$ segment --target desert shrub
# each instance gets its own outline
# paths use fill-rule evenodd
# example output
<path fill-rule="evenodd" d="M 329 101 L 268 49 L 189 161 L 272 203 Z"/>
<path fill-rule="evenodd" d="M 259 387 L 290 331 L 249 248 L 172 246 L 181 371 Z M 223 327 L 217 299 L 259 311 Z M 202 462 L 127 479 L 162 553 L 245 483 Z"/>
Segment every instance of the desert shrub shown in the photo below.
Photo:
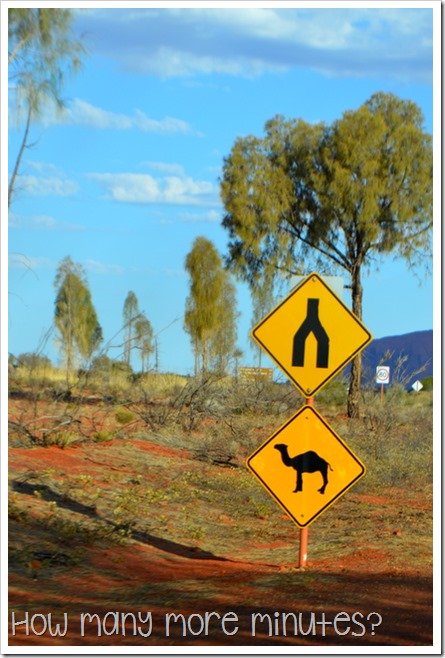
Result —
<path fill-rule="evenodd" d="M 50 388 L 54 383 L 59 381 L 61 374 L 58 368 L 54 367 L 48 357 L 35 353 L 26 353 L 20 355 L 10 361 L 8 371 L 9 386 L 11 390 L 15 388 L 20 389 L 26 389 L 40 398 L 44 397 L 46 390 Z"/>
<path fill-rule="evenodd" d="M 109 431 L 103 430 L 98 430 L 100 431 L 96 431 L 93 435 L 93 439 L 98 442 L 103 442 L 108 441 L 113 439 L 113 433 Z"/>
<path fill-rule="evenodd" d="M 431 376 L 429 376 L 421 380 L 421 382 L 423 386 L 423 391 L 425 391 L 425 392 L 433 390 L 433 377 Z"/>
<path fill-rule="evenodd" d="M 346 409 L 348 386 L 347 378 L 341 374 L 329 382 L 323 387 L 317 395 L 317 402 L 321 402 L 322 404 L 336 408 L 342 406 Z"/>
<path fill-rule="evenodd" d="M 115 413 L 115 417 L 117 422 L 120 424 L 124 425 L 129 423 L 135 419 L 135 417 L 134 413 L 127 409 L 118 409 Z"/>
<path fill-rule="evenodd" d="M 42 441 L 42 445 L 46 446 L 55 445 L 63 449 L 63 448 L 67 447 L 72 444 L 83 440 L 81 436 L 72 432 L 64 431 L 55 431 L 47 434 L 43 436 Z"/>
<path fill-rule="evenodd" d="M 433 420 L 430 402 L 426 396 L 422 400 L 417 396 L 412 396 L 405 393 L 401 397 L 395 396 L 381 404 L 379 394 L 367 395 L 363 409 L 363 418 L 345 423 L 339 433 L 363 461 L 367 469 L 367 474 L 362 486 L 376 490 L 381 487 L 396 486 L 431 486 L 432 480 L 433 448 Z"/>
<path fill-rule="evenodd" d="M 45 355 L 33 352 L 20 354 L 15 360 L 13 364 L 19 367 L 27 368 L 29 370 L 46 369 L 52 367 L 51 360 Z"/>

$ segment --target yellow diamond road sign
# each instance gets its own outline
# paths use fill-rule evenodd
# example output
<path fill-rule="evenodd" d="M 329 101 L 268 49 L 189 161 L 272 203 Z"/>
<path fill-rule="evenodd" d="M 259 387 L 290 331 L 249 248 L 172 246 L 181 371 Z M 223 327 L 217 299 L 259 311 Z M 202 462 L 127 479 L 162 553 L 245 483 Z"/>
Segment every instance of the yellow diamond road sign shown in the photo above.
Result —
<path fill-rule="evenodd" d="M 312 273 L 307 277 L 251 331 L 253 338 L 291 380 L 306 398 L 312 396 L 333 377 L 357 354 L 372 340 L 371 334 L 352 312 L 326 284 L 318 274 Z"/>
<path fill-rule="evenodd" d="M 311 406 L 304 406 L 249 457 L 247 463 L 248 467 L 275 500 L 300 527 L 306 527 L 332 504 L 365 474 L 365 467 L 319 413 Z"/>

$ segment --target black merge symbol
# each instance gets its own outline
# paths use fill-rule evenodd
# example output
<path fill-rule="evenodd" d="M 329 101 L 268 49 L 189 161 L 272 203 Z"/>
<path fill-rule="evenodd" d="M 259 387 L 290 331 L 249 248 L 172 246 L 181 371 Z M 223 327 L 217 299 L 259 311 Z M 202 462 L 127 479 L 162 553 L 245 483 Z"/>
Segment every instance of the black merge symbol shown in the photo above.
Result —
<path fill-rule="evenodd" d="M 280 452 L 282 460 L 285 466 L 292 467 L 296 472 L 297 476 L 295 493 L 303 492 L 303 473 L 311 473 L 320 472 L 323 480 L 322 487 L 318 490 L 320 494 L 325 494 L 325 489 L 328 484 L 328 469 L 333 470 L 329 463 L 313 451 L 309 451 L 291 458 L 288 452 L 288 446 L 285 444 L 275 444 L 275 448 Z"/>
<path fill-rule="evenodd" d="M 295 333 L 293 343 L 292 366 L 297 367 L 304 367 L 305 348 L 306 340 L 312 332 L 317 342 L 317 347 L 316 368 L 327 368 L 329 355 L 329 337 L 321 323 L 318 315 L 319 299 L 313 299 L 309 298 L 307 301 L 307 315 L 297 332 Z"/>

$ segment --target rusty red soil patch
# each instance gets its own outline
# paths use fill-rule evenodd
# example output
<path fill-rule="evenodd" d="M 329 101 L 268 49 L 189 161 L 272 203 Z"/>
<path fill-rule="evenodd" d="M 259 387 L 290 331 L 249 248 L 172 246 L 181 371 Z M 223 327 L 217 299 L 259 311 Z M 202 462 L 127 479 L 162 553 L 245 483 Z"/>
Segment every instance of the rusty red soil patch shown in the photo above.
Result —
<path fill-rule="evenodd" d="M 73 446 L 63 449 L 57 446 L 49 446 L 47 447 L 38 447 L 26 449 L 20 448 L 9 448 L 9 468 L 16 471 L 23 471 L 31 468 L 35 469 L 40 468 L 59 468 L 68 469 L 72 473 L 85 473 L 86 465 L 88 461 L 88 470 L 93 469 L 97 470 L 92 463 L 87 457 L 83 448 L 79 446 Z"/>
<path fill-rule="evenodd" d="M 361 549 L 355 550 L 351 554 L 337 558 L 329 557 L 328 559 L 318 560 L 314 563 L 308 562 L 308 566 L 316 566 L 317 570 L 324 570 L 331 571 L 335 563 L 335 569 L 344 571 L 352 569 L 362 572 L 377 572 L 381 573 L 383 566 L 383 572 L 388 565 L 388 551 L 371 549 Z M 404 574 L 408 571 L 404 569 Z"/>
<path fill-rule="evenodd" d="M 92 452 L 84 444 L 65 448 L 56 446 L 23 448 L 9 448 L 9 469 L 20 472 L 29 469 L 46 468 L 69 470 L 70 474 L 79 473 L 85 473 L 85 469 L 96 471 L 103 470 L 104 467 L 111 467 L 116 470 L 127 471 L 128 467 L 122 463 L 122 458 L 112 456 L 103 451 L 100 463 L 88 455 Z M 166 457 L 181 458 L 185 459 L 190 458 L 190 453 L 184 449 L 177 449 L 158 445 L 149 441 L 131 439 L 131 446 L 141 450 Z M 116 440 L 107 441 L 106 448 L 122 444 L 122 440 Z"/>
<path fill-rule="evenodd" d="M 100 571 L 110 571 L 119 574 L 119 578 L 128 579 L 130 583 L 160 581 L 181 579 L 206 580 L 210 578 L 218 578 L 223 575 L 255 572 L 259 573 L 279 571 L 279 566 L 226 559 L 210 558 L 201 557 L 205 554 L 195 547 L 188 548 L 190 552 L 195 554 L 196 559 L 189 558 L 186 563 L 186 570 L 183 556 L 171 554 L 167 555 L 163 554 L 153 547 L 137 545 L 132 545 L 130 552 L 128 547 L 114 547 L 110 549 L 93 548 L 89 553 L 88 560 L 91 567 Z"/>
<path fill-rule="evenodd" d="M 152 453 L 168 457 L 190 459 L 190 453 L 185 449 L 178 449 L 159 445 L 149 441 L 136 439 L 131 439 L 131 445 L 143 450 L 152 452 Z"/>
<path fill-rule="evenodd" d="M 413 499 L 407 499 L 393 498 L 378 496 L 374 496 L 363 494 L 352 494 L 350 495 L 358 501 L 369 503 L 373 505 L 390 505 L 400 507 L 410 507 L 425 510 L 432 510 L 432 501 Z"/>

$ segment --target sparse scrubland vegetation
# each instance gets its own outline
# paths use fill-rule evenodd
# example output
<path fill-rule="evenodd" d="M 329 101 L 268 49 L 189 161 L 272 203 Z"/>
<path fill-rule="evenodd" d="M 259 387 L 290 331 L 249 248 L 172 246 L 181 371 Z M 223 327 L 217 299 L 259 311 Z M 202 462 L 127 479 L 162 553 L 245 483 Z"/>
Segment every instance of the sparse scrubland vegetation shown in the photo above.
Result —
<path fill-rule="evenodd" d="M 49 610 L 65 609 L 72 587 L 76 587 L 76 601 L 69 606 L 108 610 L 144 605 L 144 609 L 186 610 L 241 609 L 260 609 L 266 599 L 276 610 L 314 605 L 318 595 L 324 606 L 356 607 L 370 587 L 352 583 L 359 578 L 376 587 L 389 577 L 388 586 L 397 589 L 390 598 L 396 603 L 401 587 L 420 589 L 425 600 L 415 613 L 428 616 L 428 594 L 432 565 L 432 392 L 408 393 L 399 387 L 388 388 L 382 405 L 379 391 L 363 390 L 362 417 L 354 420 L 346 416 L 347 385 L 339 376 L 317 395 L 314 406 L 367 466 L 367 475 L 310 526 L 308 572 L 298 571 L 298 530 L 245 467 L 246 458 L 305 403 L 292 384 L 261 381 L 244 382 L 210 373 L 190 378 L 153 373 L 135 376 L 118 368 L 110 372 L 81 373 L 67 391 L 65 375 L 45 362 L 34 368 L 16 367 L 10 371 L 10 449 L 9 482 L 10 600 L 14 610 L 24 610 L 43 596 Z M 403 640 L 409 643 L 429 634 L 429 621 L 422 628 L 411 625 Z M 88 585 L 106 574 L 93 598 Z M 141 580 L 140 572 L 146 570 L 148 581 Z M 348 588 L 340 581 L 347 576 Z M 161 632 L 155 643 L 163 643 Z M 398 612 L 387 609 L 388 617 Z"/>
<path fill-rule="evenodd" d="M 82 373 L 67 392 L 63 373 L 45 363 L 32 370 L 24 366 L 12 369 L 10 386 L 10 447 L 25 451 L 27 468 L 21 474 L 11 468 L 12 514 L 17 523 L 29 517 L 29 497 L 20 494 L 31 492 L 51 529 L 58 518 L 57 533 L 60 538 L 76 530 L 84 542 L 123 537 L 150 529 L 176 541 L 201 540 L 204 549 L 226 554 L 227 546 L 220 545 L 221 531 L 207 526 L 212 516 L 214 525 L 220 514 L 234 521 L 232 551 L 236 552 L 236 535 L 244 533 L 244 521 L 250 527 L 256 517 L 267 517 L 273 529 L 281 511 L 245 469 L 245 458 L 305 403 L 291 384 L 259 381 L 242 382 L 230 377 L 208 374 L 190 378 L 152 373 L 136 376 L 121 371 Z M 402 487 L 408 497 L 415 498 L 421 492 L 430 501 L 432 477 L 432 392 L 408 393 L 396 386 L 389 388 L 382 403 L 379 392 L 363 390 L 363 413 L 361 419 L 350 419 L 345 415 L 346 383 L 339 377 L 325 387 L 316 398 L 316 408 L 367 466 L 367 475 L 353 490 L 354 494 L 380 495 L 392 488 Z M 91 464 L 103 463 L 105 470 L 98 483 L 94 474 L 72 472 L 70 468 L 40 468 L 38 461 L 33 465 L 33 448 L 52 446 L 65 449 L 67 457 L 72 454 L 69 449 L 81 447 Z M 69 499 L 92 513 L 83 514 L 58 503 Z M 120 462 L 115 470 L 108 461 L 111 455 Z M 360 524 L 362 517 L 360 513 L 349 522 Z M 140 448 L 145 441 L 147 446 L 142 459 Z M 349 510 L 351 502 L 340 503 Z"/>

